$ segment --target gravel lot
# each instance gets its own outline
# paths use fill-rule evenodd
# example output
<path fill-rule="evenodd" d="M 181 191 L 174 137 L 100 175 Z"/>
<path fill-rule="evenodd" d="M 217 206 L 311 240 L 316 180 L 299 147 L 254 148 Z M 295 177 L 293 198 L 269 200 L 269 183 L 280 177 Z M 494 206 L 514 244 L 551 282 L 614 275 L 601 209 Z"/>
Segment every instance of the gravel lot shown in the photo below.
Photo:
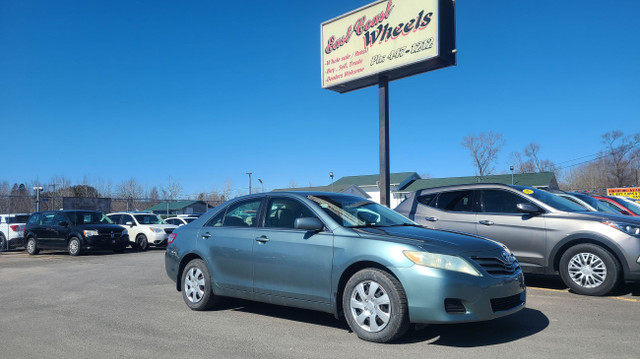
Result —
<path fill-rule="evenodd" d="M 515 315 L 488 322 L 450 325 L 434 325 L 410 332 L 400 342 L 384 345 L 365 342 L 350 333 L 345 322 L 336 320 L 329 314 L 229 299 L 216 311 L 198 313 L 188 309 L 164 270 L 164 250 L 153 249 L 147 252 L 128 251 L 123 254 L 95 253 L 79 257 L 71 257 L 63 252 L 44 251 L 39 256 L 29 256 L 23 251 L 0 252 L 0 318 L 1 356 L 7 358 L 203 358 L 367 358 L 376 357 L 387 358 L 422 357 L 467 358 L 471 357 L 548 358 L 568 357 L 577 358 L 637 358 L 640 339 L 640 284 L 626 285 L 608 297 L 586 297 L 569 293 L 559 280 L 528 276 L 528 307 Z"/>

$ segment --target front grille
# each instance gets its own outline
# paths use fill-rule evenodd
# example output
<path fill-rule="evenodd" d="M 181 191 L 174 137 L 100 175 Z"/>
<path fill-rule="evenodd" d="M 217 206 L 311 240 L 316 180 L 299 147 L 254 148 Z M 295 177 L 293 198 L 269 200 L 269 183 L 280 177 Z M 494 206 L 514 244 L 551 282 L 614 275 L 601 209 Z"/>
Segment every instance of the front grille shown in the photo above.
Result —
<path fill-rule="evenodd" d="M 445 311 L 450 314 L 465 314 L 467 310 L 460 299 L 450 298 L 446 298 L 444 302 L 445 307 Z"/>
<path fill-rule="evenodd" d="M 174 228 L 165 228 L 165 233 L 170 234 L 173 232 Z"/>
<path fill-rule="evenodd" d="M 513 263 L 508 263 L 499 258 L 479 257 L 471 257 L 477 263 L 491 275 L 512 275 L 517 272 L 520 268 L 518 261 L 513 257 Z"/>
<path fill-rule="evenodd" d="M 493 312 L 497 312 L 509 310 L 517 307 L 523 304 L 523 300 L 521 298 L 521 294 L 517 294 L 509 297 L 497 298 L 491 299 L 491 304 Z"/>
<path fill-rule="evenodd" d="M 108 230 L 106 231 L 100 231 L 98 232 L 101 237 L 111 237 L 111 233 L 113 233 L 113 236 L 114 238 L 118 238 L 122 236 L 122 231 L 114 231 Z"/>

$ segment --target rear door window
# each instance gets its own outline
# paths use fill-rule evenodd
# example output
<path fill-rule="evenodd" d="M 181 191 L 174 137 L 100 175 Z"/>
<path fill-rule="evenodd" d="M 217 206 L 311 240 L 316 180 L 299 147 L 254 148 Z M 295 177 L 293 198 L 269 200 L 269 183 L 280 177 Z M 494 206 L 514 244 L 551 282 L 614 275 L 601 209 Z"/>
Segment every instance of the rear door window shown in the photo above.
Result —
<path fill-rule="evenodd" d="M 448 211 L 469 212 L 473 212 L 473 190 L 462 190 L 460 191 L 444 192 L 439 195 L 437 199 L 436 206 L 437 208 Z"/>
<path fill-rule="evenodd" d="M 482 212 L 501 213 L 521 213 L 517 207 L 517 203 L 528 203 L 533 205 L 531 202 L 522 197 L 510 192 L 501 190 L 482 190 L 481 209 Z"/>

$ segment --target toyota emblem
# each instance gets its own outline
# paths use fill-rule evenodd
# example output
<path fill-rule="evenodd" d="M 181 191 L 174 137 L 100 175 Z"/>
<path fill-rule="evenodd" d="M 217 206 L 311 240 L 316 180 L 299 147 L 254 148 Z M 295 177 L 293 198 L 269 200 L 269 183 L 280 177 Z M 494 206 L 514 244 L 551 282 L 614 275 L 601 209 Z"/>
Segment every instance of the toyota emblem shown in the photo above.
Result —
<path fill-rule="evenodd" d="M 506 263 L 512 263 L 512 259 L 510 255 L 505 251 L 503 251 L 501 255 L 503 259 L 504 259 Z"/>

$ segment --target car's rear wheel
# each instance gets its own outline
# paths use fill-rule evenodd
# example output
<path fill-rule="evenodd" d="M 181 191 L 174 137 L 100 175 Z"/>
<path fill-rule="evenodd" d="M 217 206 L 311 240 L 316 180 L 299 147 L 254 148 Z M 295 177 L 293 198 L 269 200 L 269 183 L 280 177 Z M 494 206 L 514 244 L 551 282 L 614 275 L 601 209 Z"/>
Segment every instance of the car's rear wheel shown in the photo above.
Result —
<path fill-rule="evenodd" d="M 81 242 L 79 238 L 75 237 L 73 237 L 69 240 L 68 245 L 68 251 L 71 256 L 79 256 L 82 252 Z"/>
<path fill-rule="evenodd" d="M 9 249 L 8 244 L 5 237 L 3 233 L 0 233 L 0 251 L 10 250 Z"/>
<path fill-rule="evenodd" d="M 620 267 L 617 261 L 608 251 L 601 247 L 593 244 L 580 244 L 570 248 L 565 252 L 561 258 L 559 271 L 564 283 L 576 293 L 585 295 L 600 296 L 607 294 L 617 286 L 620 280 L 621 272 Z"/>
<path fill-rule="evenodd" d="M 408 314 L 408 309 L 406 295 L 401 284 L 395 277 L 384 271 L 373 268 L 368 268 L 355 273 L 346 284 L 342 299 L 344 315 L 349 326 L 361 339 L 374 342 L 390 342 L 402 336 L 410 326 Z"/>
<path fill-rule="evenodd" d="M 37 245 L 37 240 L 36 242 L 35 238 L 29 238 L 27 241 L 27 243 L 26 248 L 29 255 L 36 255 L 39 253 L 39 249 Z"/>
<path fill-rule="evenodd" d="M 144 234 L 140 234 L 136 236 L 136 244 L 139 250 L 146 251 L 148 248 L 148 243 L 147 238 Z"/>
<path fill-rule="evenodd" d="M 218 301 L 218 297 L 213 293 L 210 275 L 205 263 L 200 259 L 194 259 L 187 264 L 182 275 L 182 292 L 183 298 L 188 307 L 193 310 L 200 311 L 212 308 Z"/>

